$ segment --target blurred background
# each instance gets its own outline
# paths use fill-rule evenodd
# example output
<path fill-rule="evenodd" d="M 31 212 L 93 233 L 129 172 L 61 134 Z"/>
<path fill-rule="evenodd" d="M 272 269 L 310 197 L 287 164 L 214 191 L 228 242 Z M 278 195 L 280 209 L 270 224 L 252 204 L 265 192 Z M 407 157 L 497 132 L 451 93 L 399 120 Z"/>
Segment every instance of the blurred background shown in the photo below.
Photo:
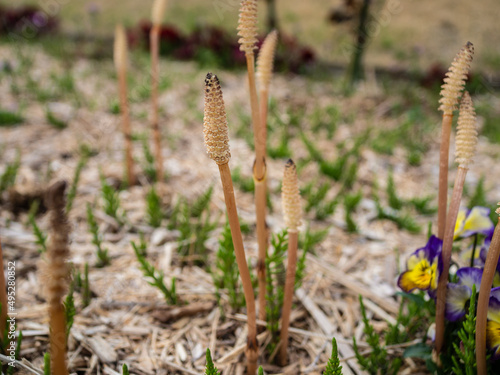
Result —
<path fill-rule="evenodd" d="M 474 43 L 476 50 L 474 70 L 479 70 L 486 75 L 492 75 L 500 69 L 500 6 L 496 0 L 484 0 L 477 2 L 450 0 L 434 1 L 384 0 L 336 0 L 332 1 L 316 0 L 305 1 L 295 0 L 259 0 L 260 30 L 264 36 L 271 24 L 308 51 L 301 50 L 307 63 L 316 62 L 344 65 L 349 63 L 356 43 L 356 35 L 359 30 L 360 16 L 366 4 L 369 9 L 365 22 L 367 42 L 365 59 L 367 66 L 425 72 L 439 65 L 447 66 L 459 47 L 469 40 Z M 134 41 L 141 41 L 140 29 L 146 27 L 150 17 L 150 1 L 118 0 L 95 1 L 73 0 L 22 1 L 1 1 L 1 16 L 3 32 L 33 27 L 22 20 L 23 16 L 32 15 L 32 20 L 38 29 L 37 35 L 44 34 L 48 26 L 52 33 L 75 37 L 110 38 L 117 23 L 125 23 Z M 185 42 L 196 30 L 206 36 L 215 30 L 228 32 L 227 38 L 236 43 L 236 29 L 239 0 L 195 0 L 187 1 L 171 0 L 164 22 L 169 26 L 164 32 L 164 52 L 176 50 L 175 44 Z M 176 53 L 182 58 L 189 52 L 184 50 Z M 293 67 L 300 72 L 303 67 Z"/>

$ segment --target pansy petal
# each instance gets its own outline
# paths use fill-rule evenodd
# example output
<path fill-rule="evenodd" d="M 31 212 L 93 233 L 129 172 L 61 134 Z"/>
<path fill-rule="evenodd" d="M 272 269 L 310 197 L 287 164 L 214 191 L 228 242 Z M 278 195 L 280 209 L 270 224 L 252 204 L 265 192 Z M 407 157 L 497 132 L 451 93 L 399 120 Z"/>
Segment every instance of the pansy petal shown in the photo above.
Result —
<path fill-rule="evenodd" d="M 480 268 L 463 267 L 458 270 L 456 274 L 459 280 L 460 284 L 468 286 L 472 291 L 472 286 L 475 285 L 476 287 L 476 291 L 479 291 L 480 286 L 483 272 Z"/>
<path fill-rule="evenodd" d="M 488 320 L 493 321 L 494 321 L 500 324 L 500 287 L 495 288 L 491 289 L 489 303 L 487 316 Z"/>
<path fill-rule="evenodd" d="M 404 291 L 408 293 L 416 289 L 420 289 L 424 290 L 429 288 L 430 277 L 428 277 L 424 274 L 420 273 L 416 270 L 412 270 L 410 271 L 406 271 L 401 274 L 398 280 L 398 286 Z"/>
<path fill-rule="evenodd" d="M 443 241 L 437 237 L 433 235 L 431 235 L 424 249 L 425 249 L 427 257 L 431 261 L 441 253 Z"/>
<path fill-rule="evenodd" d="M 500 287 L 500 274 L 498 270 L 497 270 L 494 275 L 493 285 L 493 289 L 494 288 Z"/>
<path fill-rule="evenodd" d="M 403 291 L 409 292 L 415 289 L 427 290 L 430 287 L 435 284 L 437 265 L 435 261 L 434 264 L 429 264 L 428 260 L 424 258 L 413 268 L 401 274 L 398 281 L 398 284 Z"/>
<path fill-rule="evenodd" d="M 458 238 L 463 232 L 463 230 L 468 211 L 466 208 L 462 207 L 459 211 L 455 225 L 454 234 L 454 239 Z"/>
<path fill-rule="evenodd" d="M 487 345 L 493 352 L 493 359 L 500 359 L 500 323 L 493 321 L 488 321 L 486 330 L 487 336 Z"/>
<path fill-rule="evenodd" d="M 489 216 L 490 210 L 485 207 L 480 207 L 478 206 L 473 208 L 467 216 L 462 231 L 460 235 L 462 237 L 467 237 L 477 233 L 488 234 L 492 230 L 494 226 Z"/>
<path fill-rule="evenodd" d="M 418 250 L 411 254 L 408 259 L 407 262 L 407 270 L 411 270 L 418 266 L 418 264 L 424 260 L 426 260 L 426 256 L 425 252 L 421 249 L 418 249 Z"/>
<path fill-rule="evenodd" d="M 448 288 L 446 302 L 446 318 L 450 321 L 456 321 L 460 319 L 465 316 L 465 306 L 466 302 L 470 299 L 472 291 L 468 286 L 459 284 L 449 283 Z"/>

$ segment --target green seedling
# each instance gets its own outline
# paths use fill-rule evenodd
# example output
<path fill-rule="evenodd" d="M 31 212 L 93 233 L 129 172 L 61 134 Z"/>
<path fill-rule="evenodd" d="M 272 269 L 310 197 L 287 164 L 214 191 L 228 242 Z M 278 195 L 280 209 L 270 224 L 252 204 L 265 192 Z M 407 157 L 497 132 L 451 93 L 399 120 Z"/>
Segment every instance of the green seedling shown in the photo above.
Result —
<path fill-rule="evenodd" d="M 363 193 L 359 192 L 354 194 L 346 194 L 344 197 L 344 208 L 346 228 L 347 232 L 354 233 L 358 232 L 358 227 L 353 218 L 352 214 L 356 209 L 362 199 L 362 194 Z"/>
<path fill-rule="evenodd" d="M 39 246 L 38 251 L 40 253 L 46 252 L 47 248 L 46 244 L 47 240 L 47 236 L 39 227 L 36 221 L 36 214 L 38 211 L 40 203 L 38 199 L 32 202 L 28 216 L 28 220 L 33 229 L 33 233 L 36 239 L 35 244 Z"/>
<path fill-rule="evenodd" d="M 164 215 L 161 205 L 161 199 L 155 189 L 153 185 L 150 190 L 146 196 L 146 208 L 148 224 L 153 227 L 157 228 L 161 226 L 161 223 L 163 219 Z"/>
<path fill-rule="evenodd" d="M 22 116 L 17 113 L 12 112 L 0 109 L 0 127 L 6 127 L 16 125 L 22 123 L 24 120 Z"/>
<path fill-rule="evenodd" d="M 216 256 L 216 260 L 215 269 L 212 273 L 214 284 L 217 290 L 217 295 L 220 295 L 220 290 L 225 290 L 229 298 L 229 303 L 232 309 L 237 310 L 241 309 L 245 304 L 244 296 L 240 282 L 232 238 L 230 228 L 227 222 L 219 240 L 219 247 Z"/>
<path fill-rule="evenodd" d="M 64 121 L 63 121 L 56 116 L 49 110 L 47 108 L 46 113 L 46 118 L 47 122 L 55 128 L 61 130 L 67 128 L 68 124 Z"/>
<path fill-rule="evenodd" d="M 86 164 L 88 159 L 89 154 L 85 151 L 81 156 L 76 167 L 72 183 L 67 196 L 66 210 L 67 214 L 71 211 L 75 197 L 76 197 L 77 189 L 80 178 L 81 172 Z M 84 148 L 81 149 L 84 150 Z"/>
<path fill-rule="evenodd" d="M 400 210 L 403 206 L 404 203 L 402 199 L 398 197 L 396 190 L 396 188 L 392 172 L 388 174 L 388 180 L 386 192 L 387 192 L 388 202 L 390 207 L 396 210 Z"/>
<path fill-rule="evenodd" d="M 175 229 L 180 232 L 180 236 L 178 240 L 178 253 L 183 257 L 185 261 L 194 261 L 200 264 L 205 264 L 208 256 L 205 244 L 211 233 L 217 226 L 217 220 L 211 221 L 211 214 L 209 209 L 209 205 L 213 191 L 213 187 L 211 186 L 190 205 L 186 200 L 181 198 L 177 203 L 170 215 L 168 226 L 169 229 Z"/>
<path fill-rule="evenodd" d="M 84 277 L 82 281 L 82 301 L 83 307 L 85 307 L 89 306 L 91 301 L 92 295 L 90 288 L 89 275 L 89 268 L 88 263 L 85 263 L 84 270 Z"/>
<path fill-rule="evenodd" d="M 206 362 L 205 375 L 219 375 L 220 373 L 218 370 L 215 366 L 212 359 L 210 349 L 207 349 L 206 354 Z"/>
<path fill-rule="evenodd" d="M 163 272 L 158 270 L 148 261 L 143 253 L 135 243 L 131 242 L 133 248 L 138 261 L 139 261 L 144 277 L 148 279 L 148 283 L 152 286 L 156 287 L 161 291 L 164 296 L 166 302 L 170 305 L 176 305 L 178 302 L 178 298 L 176 292 L 176 280 L 174 276 L 171 280 L 171 284 L 170 288 L 165 285 Z"/>
<path fill-rule="evenodd" d="M 122 375 L 129 375 L 129 370 L 127 364 L 124 363 L 122 367 Z"/>
<path fill-rule="evenodd" d="M 301 232 L 299 236 L 299 248 L 304 250 L 304 252 L 309 253 L 315 254 L 314 247 L 320 243 L 325 239 L 328 234 L 328 228 L 321 230 L 316 231 L 312 231 L 308 225 L 305 231 Z"/>
<path fill-rule="evenodd" d="M 21 159 L 20 152 L 18 152 L 16 158 L 13 163 L 7 163 L 4 172 L 0 177 L 0 193 L 4 192 L 10 187 L 14 186 L 17 175 L 20 165 Z"/>
<path fill-rule="evenodd" d="M 338 353 L 337 344 L 335 338 L 332 338 L 332 351 L 331 356 L 323 373 L 323 375 L 342 375 L 342 367 L 339 360 Z"/>
<path fill-rule="evenodd" d="M 65 314 L 66 324 L 66 340 L 68 340 L 70 333 L 72 327 L 74 323 L 74 318 L 76 314 L 76 310 L 74 300 L 74 283 L 73 280 L 70 284 L 68 293 L 63 303 L 64 303 Z"/>
<path fill-rule="evenodd" d="M 376 333 L 367 316 L 362 296 L 359 296 L 360 305 L 364 327 L 364 332 L 366 336 L 366 343 L 370 346 L 371 350 L 367 357 L 366 357 L 361 354 L 357 345 L 355 337 L 353 339 L 353 347 L 357 360 L 361 367 L 372 375 L 383 373 L 384 374 L 397 374 L 402 364 L 402 360 L 399 358 L 390 359 L 385 345 L 381 344 L 380 334 Z"/>
<path fill-rule="evenodd" d="M 148 179 L 149 181 L 153 183 L 157 181 L 157 175 L 155 165 L 155 161 L 154 156 L 151 151 L 148 143 L 147 138 L 143 138 L 142 141 L 142 146 L 144 157 L 144 162 L 143 169 L 144 173 Z"/>
<path fill-rule="evenodd" d="M 273 353 L 279 343 L 280 337 L 280 326 L 279 324 L 284 297 L 285 275 L 285 256 L 288 246 L 288 234 L 286 229 L 281 232 L 272 236 L 271 243 L 272 251 L 268 252 L 266 259 L 266 322 L 267 328 L 271 335 L 271 339 L 267 349 L 269 353 Z"/>
<path fill-rule="evenodd" d="M 476 301 L 477 293 L 474 283 L 472 286 L 472 294 L 470 300 L 470 305 L 461 329 L 458 332 L 458 338 L 462 341 L 460 345 L 453 341 L 453 347 L 455 354 L 452 358 L 453 365 L 452 370 L 452 374 L 463 375 L 474 375 L 477 373 L 476 354 L 476 340 L 475 336 L 476 324 Z"/>
<path fill-rule="evenodd" d="M 120 207 L 119 192 L 106 182 L 105 178 L 101 175 L 100 180 L 101 178 L 101 191 L 104 204 L 104 211 L 107 215 L 112 217 L 121 223 L 121 219 L 119 216 L 118 211 Z"/>
<path fill-rule="evenodd" d="M 96 248 L 97 261 L 96 266 L 100 268 L 109 265 L 111 261 L 108 255 L 108 249 L 102 247 L 102 237 L 99 231 L 99 227 L 94 215 L 93 210 L 90 204 L 87 204 L 87 220 L 89 228 L 89 232 L 93 235 L 92 243 Z"/>
<path fill-rule="evenodd" d="M 44 360 L 43 374 L 46 375 L 51 375 L 50 360 L 50 353 L 45 353 L 44 355 L 43 362 Z"/>

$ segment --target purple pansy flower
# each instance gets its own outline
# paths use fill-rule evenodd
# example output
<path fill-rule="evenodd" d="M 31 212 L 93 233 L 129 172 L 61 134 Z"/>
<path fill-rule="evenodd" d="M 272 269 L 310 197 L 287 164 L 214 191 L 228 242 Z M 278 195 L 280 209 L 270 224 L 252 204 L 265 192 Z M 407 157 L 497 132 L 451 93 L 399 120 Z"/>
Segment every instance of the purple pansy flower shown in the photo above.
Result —
<path fill-rule="evenodd" d="M 434 236 L 431 236 L 428 241 L 425 247 L 418 249 L 413 253 L 410 256 L 407 261 L 407 270 L 401 274 L 398 280 L 398 285 L 404 292 L 410 292 L 416 289 L 427 290 L 432 296 L 437 287 L 438 279 L 439 275 L 442 270 L 441 254 L 442 244 L 442 240 Z"/>
<path fill-rule="evenodd" d="M 483 234 L 487 236 L 493 233 L 494 225 L 489 217 L 490 209 L 485 207 L 476 206 L 469 210 L 465 208 L 461 208 L 458 214 L 454 232 L 454 239 L 468 237 L 475 234 Z"/>
<path fill-rule="evenodd" d="M 467 301 L 471 298 L 472 292 L 472 286 L 475 285 L 476 291 L 479 291 L 482 277 L 482 269 L 469 267 L 465 267 L 458 270 L 456 274 L 458 278 L 458 283 L 449 283 L 448 288 L 446 302 L 446 318 L 450 321 L 456 321 L 464 317 L 466 313 L 465 308 Z"/>
<path fill-rule="evenodd" d="M 492 288 L 490 295 L 488 311 L 487 319 L 488 317 L 487 328 L 487 343 L 488 347 L 492 350 L 494 359 L 500 359 L 500 287 Z"/>

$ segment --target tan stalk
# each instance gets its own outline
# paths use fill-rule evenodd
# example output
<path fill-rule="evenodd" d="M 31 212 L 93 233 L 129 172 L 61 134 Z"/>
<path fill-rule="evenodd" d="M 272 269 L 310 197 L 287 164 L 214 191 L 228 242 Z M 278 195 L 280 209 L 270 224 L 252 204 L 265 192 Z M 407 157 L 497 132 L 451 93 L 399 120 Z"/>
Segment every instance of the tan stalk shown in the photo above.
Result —
<path fill-rule="evenodd" d="M 219 81 L 216 75 L 208 73 L 205 80 L 204 134 L 204 138 L 209 157 L 218 164 L 232 238 L 235 251 L 235 255 L 242 283 L 247 309 L 247 319 L 248 332 L 247 345 L 245 353 L 247 358 L 247 374 L 255 375 L 257 368 L 258 348 L 256 336 L 256 318 L 255 299 L 249 271 L 246 260 L 239 220 L 237 212 L 233 186 L 230 169 L 228 164 L 230 157 L 228 130 L 224 102 Z"/>
<path fill-rule="evenodd" d="M 0 316 L 0 331 L 1 333 L 5 332 L 7 315 L 8 311 L 7 294 L 6 283 L 4 269 L 3 253 L 2 249 L 1 240 L 0 241 L 0 262 L 1 266 L 0 273 L 0 301 L 1 305 Z M 3 343 L 4 348 L 9 346 L 7 343 Z"/>
<path fill-rule="evenodd" d="M 456 177 L 448 214 L 446 221 L 446 226 L 443 240 L 442 257 L 443 269 L 440 275 L 437 289 L 436 308 L 436 337 L 435 342 L 437 355 L 441 352 L 444 342 L 445 316 L 446 296 L 450 262 L 455 226 L 460 206 L 464 183 L 469 166 L 473 161 L 477 143 L 477 128 L 474 109 L 472 101 L 467 91 L 464 93 L 461 101 L 456 140 L 455 162 L 459 164 Z"/>
<path fill-rule="evenodd" d="M 114 60 L 119 82 L 119 87 L 120 107 L 122 115 L 122 129 L 125 140 L 125 149 L 126 169 L 128 184 L 133 185 L 136 183 L 136 177 L 134 173 L 134 163 L 132 153 L 132 144 L 131 129 L 128 100 L 127 95 L 127 39 L 125 30 L 122 25 L 118 25 L 115 30 L 114 53 Z"/>
<path fill-rule="evenodd" d="M 301 205 L 296 168 L 293 161 L 289 159 L 285 166 L 282 188 L 282 200 L 284 217 L 288 230 L 288 262 L 286 276 L 283 307 L 282 312 L 281 343 L 279 359 L 282 366 L 285 366 L 287 362 L 287 352 L 289 329 L 290 317 L 294 292 L 297 259 L 298 237 L 298 229 L 301 219 Z"/>
<path fill-rule="evenodd" d="M 63 300 L 68 288 L 70 271 L 67 261 L 70 255 L 69 244 L 69 236 L 70 228 L 65 211 L 65 198 L 64 193 L 66 188 L 66 184 L 63 180 L 53 184 L 48 190 L 46 194 L 46 205 L 50 213 L 49 219 L 50 227 L 50 233 L 49 242 L 47 247 L 46 262 L 42 271 L 41 276 L 45 290 L 44 290 L 49 306 L 50 348 L 51 373 L 55 375 L 68 375 L 66 363 L 66 324 Z"/>
<path fill-rule="evenodd" d="M 159 37 L 163 15 L 164 15 L 167 3 L 167 0 L 155 0 L 152 10 L 152 27 L 150 33 L 151 74 L 151 101 L 152 105 L 151 126 L 153 134 L 155 149 L 155 158 L 156 176 L 158 181 L 163 181 L 163 162 L 161 142 L 161 133 L 159 125 L 158 104 L 158 93 L 159 71 Z"/>
<path fill-rule="evenodd" d="M 487 316 L 491 289 L 493 281 L 500 255 L 500 217 L 498 223 L 497 223 L 491 243 L 487 254 L 480 287 L 480 291 L 478 299 L 476 319 L 476 352 L 477 374 L 480 375 L 487 375 L 486 354 L 486 344 Z M 500 215 L 500 207 L 495 212 Z"/>
<path fill-rule="evenodd" d="M 256 76 L 259 89 L 259 97 L 260 103 L 259 108 L 261 119 L 261 124 L 263 125 L 264 137 L 266 140 L 267 136 L 267 123 L 268 101 L 269 88 L 273 70 L 275 52 L 278 39 L 278 34 L 277 30 L 273 30 L 268 34 L 263 43 L 258 55 Z"/>
<path fill-rule="evenodd" d="M 439 176 L 438 207 L 438 238 L 443 239 L 445 230 L 447 213 L 448 175 L 448 168 L 450 137 L 454 110 L 456 110 L 459 98 L 464 86 L 468 74 L 474 51 L 472 43 L 468 42 L 459 52 L 454 59 L 442 86 L 439 110 L 443 111 L 440 151 Z"/>
<path fill-rule="evenodd" d="M 257 35 L 257 0 L 242 0 L 239 13 L 238 32 L 240 46 L 240 50 L 245 52 L 248 74 L 249 91 L 252 116 L 252 121 L 254 134 L 255 158 L 253 169 L 253 177 L 255 188 L 256 224 L 256 229 L 258 245 L 258 252 L 257 273 L 259 285 L 259 318 L 265 318 L 265 304 L 266 282 L 265 260 L 267 249 L 266 207 L 266 134 L 265 123 L 261 123 L 258 98 L 257 95 L 255 73 L 255 61 L 254 50 L 256 49 Z"/>

